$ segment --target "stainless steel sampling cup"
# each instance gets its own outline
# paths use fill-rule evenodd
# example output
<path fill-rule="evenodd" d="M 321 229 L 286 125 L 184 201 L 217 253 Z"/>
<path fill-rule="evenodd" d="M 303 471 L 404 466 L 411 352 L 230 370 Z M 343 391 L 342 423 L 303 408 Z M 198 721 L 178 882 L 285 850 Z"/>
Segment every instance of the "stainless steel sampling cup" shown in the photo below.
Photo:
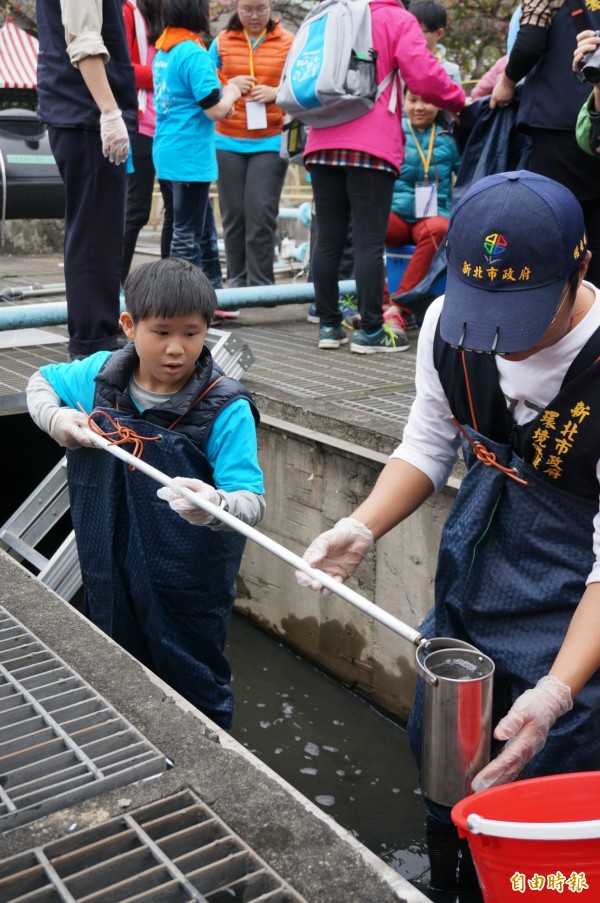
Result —
<path fill-rule="evenodd" d="M 422 642 L 416 653 L 417 667 L 425 682 L 422 745 L 422 789 L 427 798 L 442 805 L 451 806 L 471 793 L 471 780 L 488 762 L 490 757 L 493 677 L 494 662 L 470 644 L 446 636 Z"/>

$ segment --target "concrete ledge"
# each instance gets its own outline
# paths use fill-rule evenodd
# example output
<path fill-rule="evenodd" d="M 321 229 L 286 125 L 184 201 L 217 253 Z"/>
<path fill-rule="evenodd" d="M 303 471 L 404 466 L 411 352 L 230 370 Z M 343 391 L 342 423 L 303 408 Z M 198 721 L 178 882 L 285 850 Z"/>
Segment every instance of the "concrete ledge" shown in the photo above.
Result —
<path fill-rule="evenodd" d="M 0 603 L 91 685 L 173 762 L 173 767 L 159 778 L 126 786 L 46 816 L 26 826 L 13 829 L 2 836 L 3 858 L 45 844 L 69 832 L 94 826 L 123 813 L 124 806 L 132 809 L 190 787 L 234 830 L 310 903 L 423 903 L 428 899 L 360 844 L 354 838 L 142 666 L 8 556 L 0 552 Z"/>
<path fill-rule="evenodd" d="M 8 220 L 4 221 L 2 248 L 2 254 L 26 255 L 49 254 L 62 254 L 64 239 L 64 219 L 51 219 L 35 220 L 25 219 L 23 220 Z"/>

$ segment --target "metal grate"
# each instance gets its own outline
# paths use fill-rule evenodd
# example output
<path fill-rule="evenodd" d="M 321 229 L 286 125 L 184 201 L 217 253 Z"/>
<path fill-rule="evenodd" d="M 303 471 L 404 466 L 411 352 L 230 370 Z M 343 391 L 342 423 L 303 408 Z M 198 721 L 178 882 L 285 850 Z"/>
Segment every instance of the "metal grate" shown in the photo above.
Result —
<path fill-rule="evenodd" d="M 246 370 L 250 367 L 254 360 L 254 356 L 245 341 L 231 333 L 210 327 L 207 332 L 206 339 L 206 344 L 211 352 L 213 359 L 224 371 L 228 376 L 238 380 L 242 379 Z"/>
<path fill-rule="evenodd" d="M 0 832 L 25 823 L 108 789 L 160 774 L 166 770 L 166 759 L 134 728 L 92 688 L 0 605 Z"/>
<path fill-rule="evenodd" d="M 20 348 L 0 349 L 0 410 L 8 406 L 15 408 L 19 406 L 26 409 L 25 391 L 26 385 L 31 375 L 42 366 L 49 363 L 62 362 L 66 361 L 66 345 L 59 342 L 53 345 L 39 345 Z"/>
<path fill-rule="evenodd" d="M 54 335 L 55 343 L 31 345 L 20 344 L 19 333 L 31 333 L 32 330 L 12 330 L 11 335 L 15 337 L 14 347 L 0 347 L 0 413 L 13 413 L 26 410 L 26 386 L 29 379 L 39 368 L 49 363 L 64 363 L 67 359 L 66 337 Z M 206 343 L 216 361 L 230 377 L 241 380 L 255 359 L 246 341 L 226 331 L 210 328 L 207 333 Z M 55 327 L 58 331 L 63 327 Z"/>
<path fill-rule="evenodd" d="M 306 903 L 305 899 L 298 894 L 242 841 L 225 823 L 190 790 L 184 791 L 106 822 L 101 826 L 81 831 L 0 862 L 0 903 L 17 900 L 21 903 L 55 903 L 60 900 L 76 903 L 143 903 L 178 903 L 182 901 L 203 901 L 209 903 Z"/>
<path fill-rule="evenodd" d="M 257 359 L 252 369 L 252 384 L 273 386 L 293 396 L 307 398 L 334 398 L 339 395 L 339 401 L 350 400 L 353 405 L 355 393 L 363 397 L 366 388 L 370 393 L 409 392 L 414 397 L 414 382 L 415 362 L 413 354 L 379 355 L 374 368 L 371 356 L 358 356 L 343 350 L 336 354 L 327 354 L 317 349 L 316 338 L 311 339 L 284 334 L 266 329 L 255 329 L 244 327 L 244 335 L 252 346 Z"/>

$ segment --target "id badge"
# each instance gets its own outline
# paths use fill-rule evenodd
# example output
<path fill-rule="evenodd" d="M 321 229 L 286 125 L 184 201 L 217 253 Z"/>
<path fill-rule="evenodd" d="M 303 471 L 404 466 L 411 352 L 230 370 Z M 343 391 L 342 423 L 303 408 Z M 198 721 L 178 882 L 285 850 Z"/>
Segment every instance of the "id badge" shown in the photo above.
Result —
<path fill-rule="evenodd" d="M 438 201 L 437 194 L 437 182 L 417 182 L 415 185 L 415 215 L 417 219 L 428 217 L 433 217 L 438 215 L 437 208 Z"/>
<path fill-rule="evenodd" d="M 246 109 L 247 128 L 250 130 L 263 129 L 267 128 L 267 123 L 266 104 L 254 101 L 247 101 L 245 105 Z"/>

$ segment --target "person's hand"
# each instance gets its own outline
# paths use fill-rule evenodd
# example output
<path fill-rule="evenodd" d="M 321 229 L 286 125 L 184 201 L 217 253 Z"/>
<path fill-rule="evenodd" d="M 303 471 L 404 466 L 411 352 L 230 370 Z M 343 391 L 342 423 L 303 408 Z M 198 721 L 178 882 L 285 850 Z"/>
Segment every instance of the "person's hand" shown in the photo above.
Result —
<path fill-rule="evenodd" d="M 189 523 L 202 526 L 212 524 L 216 521 L 212 514 L 198 507 L 169 487 L 161 487 L 157 492 L 158 497 L 167 501 L 172 510 L 176 512 Z M 221 501 L 221 496 L 212 486 L 198 479 L 176 477 L 172 482 L 185 487 L 196 493 L 199 499 L 210 502 L 219 508 Z"/>
<path fill-rule="evenodd" d="M 129 136 L 122 115 L 121 110 L 117 109 L 100 115 L 100 126 L 103 155 L 108 158 L 110 162 L 119 165 L 127 160 L 129 152 Z"/>
<path fill-rule="evenodd" d="M 233 81 L 229 81 L 227 85 L 224 87 L 221 98 L 230 104 L 230 108 L 223 118 L 231 118 L 234 113 L 234 106 L 241 96 L 241 92 L 239 87 Z"/>
<path fill-rule="evenodd" d="M 256 84 L 251 91 L 251 100 L 261 103 L 269 103 L 274 102 L 277 92 L 277 88 L 263 84 Z"/>
<path fill-rule="evenodd" d="M 489 103 L 490 109 L 494 109 L 497 107 L 507 107 L 513 100 L 516 88 L 516 84 L 509 79 L 504 73 L 497 82 L 492 92 Z"/>
<path fill-rule="evenodd" d="M 548 675 L 539 680 L 535 687 L 524 692 L 515 702 L 505 717 L 500 720 L 494 732 L 494 737 L 499 740 L 508 741 L 498 756 L 476 775 L 472 783 L 472 790 L 475 792 L 515 780 L 527 763 L 544 747 L 549 730 L 558 718 L 570 710 L 573 706 L 570 688 L 556 677 Z"/>
<path fill-rule="evenodd" d="M 578 74 L 583 57 L 588 53 L 595 51 L 600 44 L 600 36 L 597 36 L 595 32 L 591 30 L 585 30 L 577 35 L 577 44 L 574 53 L 572 68 Z"/>
<path fill-rule="evenodd" d="M 373 534 L 364 524 L 352 518 L 343 518 L 335 524 L 333 528 L 317 536 L 303 554 L 303 558 L 310 566 L 320 569 L 341 582 L 345 581 L 355 570 L 374 544 Z M 310 576 L 301 571 L 295 571 L 296 579 L 300 585 L 309 587 L 315 591 L 323 590 L 325 595 L 328 591 L 318 582 L 312 580 Z"/>
<path fill-rule="evenodd" d="M 62 407 L 51 417 L 49 432 L 51 436 L 60 446 L 71 449 L 76 449 L 82 447 L 88 447 L 93 448 L 97 447 L 92 439 L 85 435 L 81 427 L 88 427 L 88 416 L 82 412 L 68 407 Z"/>
<path fill-rule="evenodd" d="M 255 78 L 248 74 L 248 75 L 235 76 L 228 79 L 228 84 L 234 84 L 240 91 L 242 96 L 248 93 L 252 90 L 255 83 Z"/>

